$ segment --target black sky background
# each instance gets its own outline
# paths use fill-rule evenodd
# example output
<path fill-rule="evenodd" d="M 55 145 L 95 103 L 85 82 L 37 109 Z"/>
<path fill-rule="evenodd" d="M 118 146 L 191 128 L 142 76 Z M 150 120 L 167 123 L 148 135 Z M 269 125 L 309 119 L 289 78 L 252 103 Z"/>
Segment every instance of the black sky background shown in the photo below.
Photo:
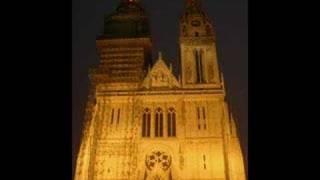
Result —
<path fill-rule="evenodd" d="M 217 35 L 217 45 L 218 61 L 223 72 L 227 89 L 227 95 L 230 105 L 237 120 L 240 137 L 245 157 L 247 159 L 248 111 L 248 9 L 247 0 L 202 0 L 204 8 L 214 23 Z M 78 150 L 82 127 L 82 123 L 84 115 L 84 109 L 87 98 L 89 81 L 88 76 L 88 68 L 98 64 L 98 60 L 95 41 L 97 36 L 103 31 L 103 25 L 104 15 L 113 12 L 120 0 L 73 0 L 72 5 L 72 105 L 72 137 L 73 167 Z M 170 61 L 177 70 L 178 66 L 178 34 L 179 18 L 182 13 L 185 0 L 141 0 L 150 18 L 154 52 L 153 53 L 153 59 L 157 58 L 157 52 L 161 51 L 165 59 Z"/>

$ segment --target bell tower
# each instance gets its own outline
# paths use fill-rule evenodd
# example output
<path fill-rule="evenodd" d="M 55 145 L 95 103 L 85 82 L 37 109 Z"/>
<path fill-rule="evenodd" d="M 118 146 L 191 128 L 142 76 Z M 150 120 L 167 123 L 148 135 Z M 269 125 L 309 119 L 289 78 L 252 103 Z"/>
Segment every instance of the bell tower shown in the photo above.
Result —
<path fill-rule="evenodd" d="M 220 87 L 219 69 L 218 67 L 216 49 L 216 45 L 214 28 L 208 17 L 202 8 L 200 0 L 186 0 L 185 5 L 185 9 L 183 14 L 180 20 L 180 35 L 179 42 L 180 48 L 181 66 L 182 84 L 183 88 L 199 88 Z"/>
<path fill-rule="evenodd" d="M 108 82 L 132 84 L 139 83 L 143 78 L 146 73 L 147 68 L 152 60 L 151 53 L 152 43 L 148 17 L 146 11 L 138 0 L 121 0 L 115 12 L 112 13 L 105 16 L 104 23 L 104 30 L 102 35 L 98 37 L 96 41 L 100 62 L 99 67 L 95 70 L 95 74 L 101 74 L 101 76 L 108 77 Z"/>

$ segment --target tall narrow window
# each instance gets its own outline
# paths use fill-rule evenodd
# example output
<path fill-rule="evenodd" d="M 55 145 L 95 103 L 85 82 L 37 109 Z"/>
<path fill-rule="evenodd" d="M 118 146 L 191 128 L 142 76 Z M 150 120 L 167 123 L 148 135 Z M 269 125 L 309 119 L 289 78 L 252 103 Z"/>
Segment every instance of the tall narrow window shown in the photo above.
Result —
<path fill-rule="evenodd" d="M 175 138 L 176 134 L 176 114 L 177 113 L 173 112 L 172 117 L 172 136 L 174 136 Z"/>
<path fill-rule="evenodd" d="M 144 112 L 142 122 L 142 137 L 146 137 L 146 126 L 147 116 Z"/>
<path fill-rule="evenodd" d="M 120 109 L 118 109 L 117 122 L 117 124 L 119 124 L 120 118 Z"/>
<path fill-rule="evenodd" d="M 203 52 L 204 51 L 200 50 L 195 49 L 194 53 L 195 57 L 196 69 L 196 77 L 197 83 L 202 83 L 206 82 L 204 80 L 205 75 L 204 77 L 203 57 Z"/>
<path fill-rule="evenodd" d="M 160 137 L 163 137 L 163 114 L 161 111 L 160 116 L 160 126 L 159 124 L 160 128 L 159 130 L 160 134 L 159 132 Z"/>
<path fill-rule="evenodd" d="M 156 114 L 155 123 L 155 137 L 158 137 L 159 133 L 159 125 L 158 127 L 159 123 L 159 119 L 158 114 Z"/>
<path fill-rule="evenodd" d="M 200 109 L 201 108 L 197 107 L 197 117 L 198 127 L 199 131 L 201 127 L 200 124 Z"/>
<path fill-rule="evenodd" d="M 150 137 L 150 129 L 151 113 L 150 111 L 147 107 L 144 111 L 143 115 L 142 124 L 142 137 Z"/>
<path fill-rule="evenodd" d="M 206 108 L 203 106 L 199 106 L 201 107 L 197 107 L 197 116 L 198 128 L 200 131 L 201 127 L 205 130 L 209 127 L 207 125 L 207 121 Z"/>
<path fill-rule="evenodd" d="M 206 116 L 205 107 L 202 107 L 203 116 L 204 128 L 205 130 L 207 128 L 206 121 Z"/>
<path fill-rule="evenodd" d="M 156 110 L 155 123 L 155 137 L 162 137 L 163 135 L 163 112 L 161 108 L 159 108 Z"/>
<path fill-rule="evenodd" d="M 196 49 L 194 52 L 195 57 L 196 71 L 196 82 L 199 83 L 200 83 L 201 78 L 200 77 L 201 75 L 200 70 L 201 68 L 199 58 L 200 58 L 199 53 L 198 49 L 197 51 Z"/>
<path fill-rule="evenodd" d="M 167 125 L 168 123 L 168 137 L 175 137 L 176 135 L 176 116 L 174 108 L 169 108 L 168 114 Z"/>
<path fill-rule="evenodd" d="M 203 157 L 204 169 L 206 169 L 206 156 L 204 154 Z"/>
<path fill-rule="evenodd" d="M 172 126 L 170 125 L 172 124 L 171 121 L 171 113 L 169 109 L 167 120 L 167 126 L 168 130 L 167 128 L 168 132 L 168 137 L 171 137 Z"/>
<path fill-rule="evenodd" d="M 111 121 L 110 124 L 113 124 L 114 116 L 114 109 L 112 109 L 111 117 Z"/>
<path fill-rule="evenodd" d="M 205 77 L 204 73 L 203 60 L 203 51 L 201 50 L 199 50 L 199 59 L 200 73 L 200 82 L 203 83 L 205 82 L 204 77 Z"/>
<path fill-rule="evenodd" d="M 146 132 L 147 137 L 150 137 L 151 125 L 151 112 L 148 108 L 147 110 L 147 130 L 146 128 L 147 134 Z"/>

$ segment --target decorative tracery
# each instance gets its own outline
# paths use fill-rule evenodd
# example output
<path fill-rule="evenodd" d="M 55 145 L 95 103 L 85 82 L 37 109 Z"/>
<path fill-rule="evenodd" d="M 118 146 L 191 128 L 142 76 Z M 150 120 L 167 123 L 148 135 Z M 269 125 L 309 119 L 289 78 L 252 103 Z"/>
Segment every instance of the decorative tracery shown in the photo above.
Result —
<path fill-rule="evenodd" d="M 163 171 L 167 171 L 170 167 L 172 162 L 171 156 L 170 156 L 164 152 L 159 151 L 155 151 L 150 154 L 146 156 L 145 163 L 148 170 L 151 171 L 159 168 L 163 170 Z"/>

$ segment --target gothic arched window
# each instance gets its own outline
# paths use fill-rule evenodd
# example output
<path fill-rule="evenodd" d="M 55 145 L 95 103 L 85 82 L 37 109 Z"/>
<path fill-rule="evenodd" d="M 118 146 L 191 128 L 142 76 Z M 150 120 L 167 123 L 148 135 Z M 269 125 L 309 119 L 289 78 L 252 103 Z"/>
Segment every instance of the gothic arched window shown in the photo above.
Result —
<path fill-rule="evenodd" d="M 196 69 L 196 77 L 197 83 L 203 83 L 204 81 L 204 76 L 203 65 L 203 61 L 202 57 L 203 55 L 203 51 L 201 50 L 195 49 L 194 53 L 195 57 Z"/>
<path fill-rule="evenodd" d="M 161 108 L 157 108 L 156 110 L 155 117 L 155 137 L 163 137 L 163 112 Z"/>
<path fill-rule="evenodd" d="M 150 137 L 150 131 L 151 117 L 151 113 L 150 109 L 146 108 L 143 113 L 142 126 L 142 137 Z"/>
<path fill-rule="evenodd" d="M 168 115 L 168 137 L 175 137 L 176 135 L 176 114 L 174 108 L 169 108 Z"/>

